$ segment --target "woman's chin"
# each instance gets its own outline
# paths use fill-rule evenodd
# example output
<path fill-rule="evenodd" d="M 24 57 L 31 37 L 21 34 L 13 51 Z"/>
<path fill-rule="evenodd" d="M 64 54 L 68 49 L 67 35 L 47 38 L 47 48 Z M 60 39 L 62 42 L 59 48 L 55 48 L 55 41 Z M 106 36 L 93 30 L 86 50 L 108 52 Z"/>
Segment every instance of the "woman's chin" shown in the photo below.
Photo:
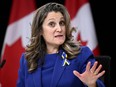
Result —
<path fill-rule="evenodd" d="M 57 45 L 61 45 L 65 42 L 63 41 L 57 41 L 56 45 L 57 43 Z"/>

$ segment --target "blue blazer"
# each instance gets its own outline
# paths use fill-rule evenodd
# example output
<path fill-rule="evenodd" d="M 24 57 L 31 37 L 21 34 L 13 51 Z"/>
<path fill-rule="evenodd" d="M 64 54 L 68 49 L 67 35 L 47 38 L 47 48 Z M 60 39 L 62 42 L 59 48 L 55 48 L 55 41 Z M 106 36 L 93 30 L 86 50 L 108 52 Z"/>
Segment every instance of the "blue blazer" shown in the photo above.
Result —
<path fill-rule="evenodd" d="M 70 65 L 64 66 L 62 66 L 62 63 L 63 59 L 61 58 L 57 58 L 56 63 L 54 67 L 53 76 L 51 79 L 50 87 L 88 87 L 85 85 L 73 74 L 73 70 L 76 70 L 80 72 L 81 73 L 85 71 L 87 62 L 90 61 L 91 61 L 92 65 L 95 61 L 95 58 L 94 58 L 93 54 L 89 48 L 85 46 L 84 45 L 81 49 L 81 51 L 76 58 L 75 58 L 71 60 L 68 61 L 70 61 Z M 37 68 L 37 70 L 35 72 L 31 73 L 28 72 L 27 64 L 27 60 L 26 62 L 24 54 L 22 54 L 20 62 L 20 66 L 18 75 L 18 79 L 17 82 L 16 87 L 42 87 L 42 83 L 41 81 L 42 81 L 41 74 L 42 70 L 41 72 L 41 67 Z M 98 87 L 105 87 L 103 83 L 99 78 L 97 81 L 97 83 Z M 48 87 L 48 83 L 46 83 L 46 87 Z"/>

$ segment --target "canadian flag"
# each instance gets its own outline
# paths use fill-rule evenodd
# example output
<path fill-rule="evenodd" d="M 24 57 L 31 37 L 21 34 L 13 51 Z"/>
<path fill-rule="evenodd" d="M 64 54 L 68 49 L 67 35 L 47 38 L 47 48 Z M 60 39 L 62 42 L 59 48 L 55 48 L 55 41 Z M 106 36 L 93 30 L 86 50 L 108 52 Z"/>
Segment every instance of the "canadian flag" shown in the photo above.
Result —
<path fill-rule="evenodd" d="M 31 32 L 31 24 L 33 16 L 34 10 L 36 9 L 35 0 L 12 0 L 13 3 L 12 4 L 10 16 L 9 22 L 6 32 L 5 39 L 3 44 L 2 55 L 2 60 L 0 61 L 6 61 L 4 65 L 0 70 L 0 87 L 16 87 L 16 82 L 18 75 L 19 62 L 21 54 L 26 50 L 24 49 L 28 43 L 29 41 L 28 37 L 29 39 Z"/>
<path fill-rule="evenodd" d="M 77 32 L 75 33 L 73 33 L 75 41 L 76 42 L 78 40 L 80 40 L 83 45 L 87 45 L 93 52 L 95 56 L 99 55 L 99 51 L 97 39 L 96 35 L 95 30 L 94 24 L 91 11 L 90 5 L 88 0 L 70 0 L 72 1 L 66 0 L 65 5 L 68 10 L 71 17 L 71 25 L 77 29 Z"/>

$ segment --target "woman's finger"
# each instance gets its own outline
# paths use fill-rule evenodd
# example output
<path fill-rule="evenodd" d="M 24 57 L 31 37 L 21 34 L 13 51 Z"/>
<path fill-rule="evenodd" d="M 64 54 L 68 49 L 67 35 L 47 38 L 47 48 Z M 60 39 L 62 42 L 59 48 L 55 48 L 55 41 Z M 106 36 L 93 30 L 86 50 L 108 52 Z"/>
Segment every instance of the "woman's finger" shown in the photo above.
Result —
<path fill-rule="evenodd" d="M 97 66 L 98 62 L 96 61 L 90 70 L 93 74 Z"/>
<path fill-rule="evenodd" d="M 75 70 L 73 72 L 75 76 L 77 76 L 79 79 L 81 77 L 80 73 Z"/>
<path fill-rule="evenodd" d="M 95 75 L 97 75 L 101 69 L 102 67 L 101 63 L 96 70 L 94 72 Z"/>

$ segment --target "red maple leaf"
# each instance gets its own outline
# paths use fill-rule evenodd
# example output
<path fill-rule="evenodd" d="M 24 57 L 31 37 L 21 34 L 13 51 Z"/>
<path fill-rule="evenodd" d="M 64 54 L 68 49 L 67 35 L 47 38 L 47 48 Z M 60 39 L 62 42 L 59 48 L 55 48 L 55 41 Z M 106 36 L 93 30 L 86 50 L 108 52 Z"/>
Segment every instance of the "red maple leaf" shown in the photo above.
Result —
<path fill-rule="evenodd" d="M 87 45 L 87 42 L 89 41 L 83 41 L 81 37 L 81 33 L 79 32 L 77 36 L 77 41 L 80 41 L 82 45 L 85 45 L 83 46 Z"/>

